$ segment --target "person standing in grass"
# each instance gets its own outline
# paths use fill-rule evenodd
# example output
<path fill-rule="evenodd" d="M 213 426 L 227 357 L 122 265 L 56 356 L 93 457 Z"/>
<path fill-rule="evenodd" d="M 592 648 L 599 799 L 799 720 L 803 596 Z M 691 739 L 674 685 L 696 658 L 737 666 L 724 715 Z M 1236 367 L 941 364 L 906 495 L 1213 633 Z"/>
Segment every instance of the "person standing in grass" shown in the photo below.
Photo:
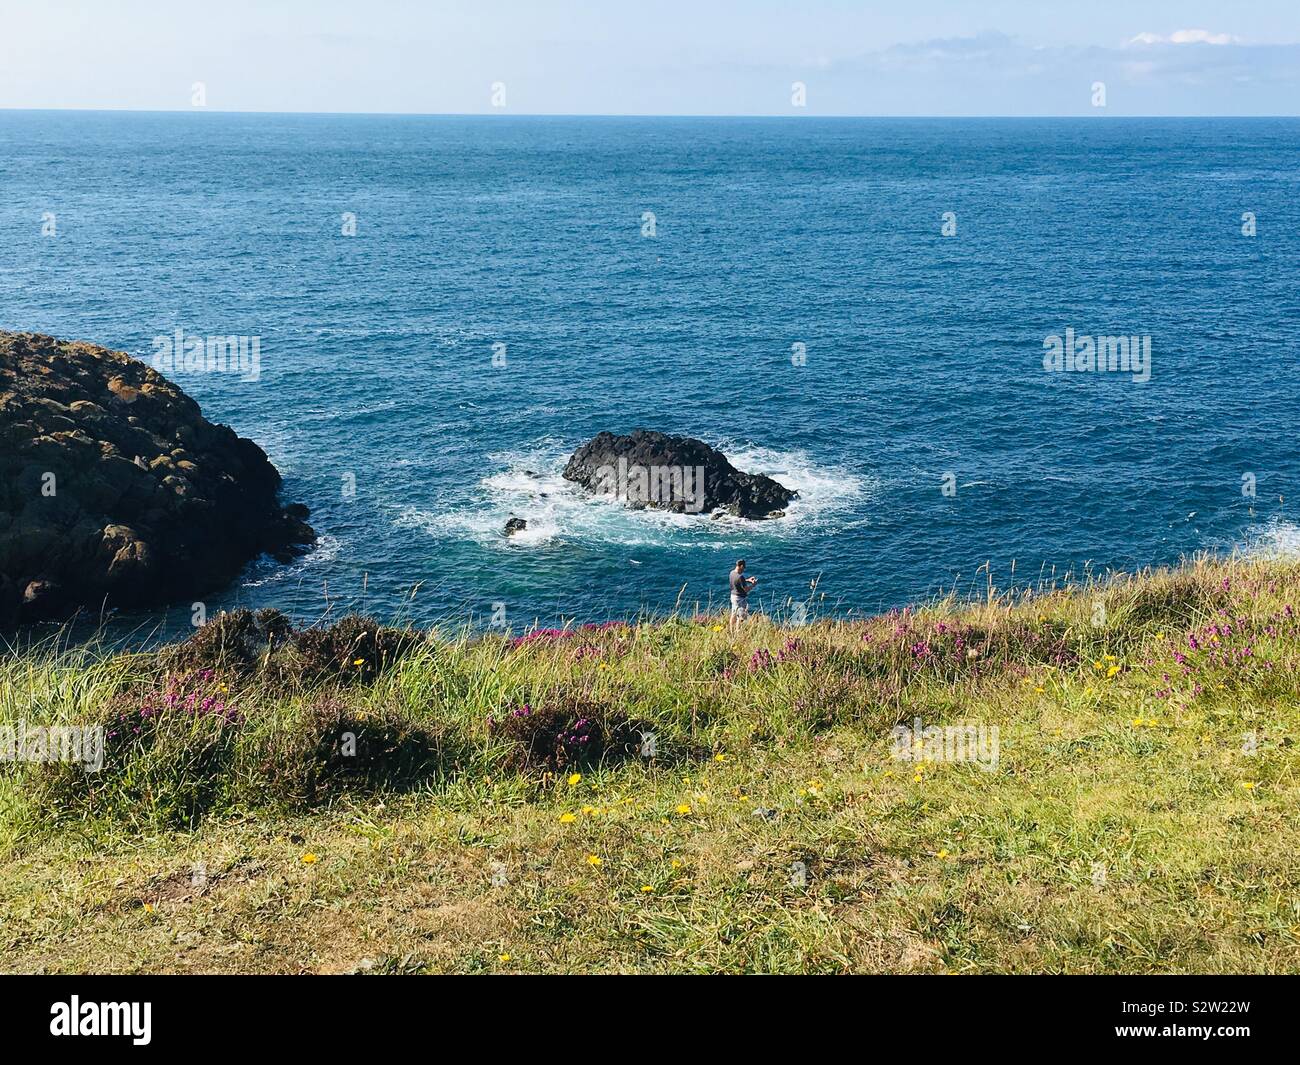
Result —
<path fill-rule="evenodd" d="M 744 559 L 739 559 L 729 576 L 731 603 L 731 610 L 730 621 L 733 628 L 743 622 L 748 615 L 748 606 L 747 601 L 749 593 L 757 582 L 758 578 L 745 576 L 746 563 Z"/>

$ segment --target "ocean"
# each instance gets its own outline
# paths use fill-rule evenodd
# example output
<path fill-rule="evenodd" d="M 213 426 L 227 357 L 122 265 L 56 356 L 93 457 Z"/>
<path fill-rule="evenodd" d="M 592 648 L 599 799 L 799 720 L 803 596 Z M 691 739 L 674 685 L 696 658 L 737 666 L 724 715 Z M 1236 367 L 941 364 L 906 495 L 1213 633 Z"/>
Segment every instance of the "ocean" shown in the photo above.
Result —
<path fill-rule="evenodd" d="M 308 504 L 320 544 L 289 566 L 262 559 L 206 608 L 277 606 L 306 621 L 359 608 L 386 620 L 554 625 L 719 607 L 734 559 L 747 558 L 761 610 L 804 616 L 873 612 L 942 593 L 1167 563 L 1200 551 L 1289 550 L 1300 544 L 1297 363 L 1300 310 L 1300 119 L 1016 119 L 928 120 L 331 116 L 198 113 L 0 112 L 0 324 L 95 342 L 152 360 L 158 336 L 256 337 L 259 373 L 172 372 L 210 417 L 259 442 L 285 477 L 285 499 Z M 632 510 L 587 496 L 558 476 L 571 449 L 599 431 L 638 427 L 696 436 L 801 492 L 785 518 L 757 524 Z M 186 631 L 192 605 L 115 619 L 122 628 Z M 1093 337 L 1106 370 L 1051 368 L 1053 343 L 1081 352 Z M 1151 355 L 1145 367 L 1109 370 L 1106 336 Z M 528 520 L 524 535 L 501 535 L 509 516 Z"/>

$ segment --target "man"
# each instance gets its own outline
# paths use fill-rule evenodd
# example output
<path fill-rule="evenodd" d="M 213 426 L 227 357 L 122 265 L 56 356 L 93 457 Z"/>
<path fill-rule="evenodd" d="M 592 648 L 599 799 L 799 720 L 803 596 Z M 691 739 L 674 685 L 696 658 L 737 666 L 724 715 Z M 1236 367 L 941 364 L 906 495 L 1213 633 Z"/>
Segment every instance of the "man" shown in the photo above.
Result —
<path fill-rule="evenodd" d="M 732 627 L 736 626 L 746 618 L 748 614 L 747 598 L 758 579 L 745 576 L 746 561 L 742 559 L 737 561 L 736 565 L 729 575 L 729 579 L 731 599 L 731 614 L 730 619 Z"/>

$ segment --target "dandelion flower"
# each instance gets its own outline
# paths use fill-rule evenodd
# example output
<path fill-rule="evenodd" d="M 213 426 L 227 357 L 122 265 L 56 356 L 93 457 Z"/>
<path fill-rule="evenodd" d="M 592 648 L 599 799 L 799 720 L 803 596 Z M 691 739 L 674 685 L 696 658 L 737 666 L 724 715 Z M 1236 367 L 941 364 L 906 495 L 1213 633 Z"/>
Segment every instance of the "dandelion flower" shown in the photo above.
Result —
<path fill-rule="evenodd" d="M 597 813 L 597 808 L 591 805 L 584 805 L 582 808 L 582 813 L 586 815 L 592 815 Z"/>
<path fill-rule="evenodd" d="M 143 907 L 146 912 L 151 914 L 155 912 L 155 907 L 150 903 L 144 903 Z"/>
<path fill-rule="evenodd" d="M 729 760 L 728 756 L 724 753 L 719 753 L 714 756 L 714 761 L 720 763 L 724 763 Z"/>
<path fill-rule="evenodd" d="M 319 861 L 319 857 L 314 853 L 309 852 L 302 854 L 301 861 L 306 864 L 314 864 Z"/>
<path fill-rule="evenodd" d="M 570 812 L 566 812 L 561 815 L 559 819 L 561 823 L 566 824 L 574 823 L 576 819 L 575 815 Z"/>
<path fill-rule="evenodd" d="M 936 853 L 939 859 L 944 859 L 949 856 L 949 852 L 945 849 L 942 849 Z"/>
<path fill-rule="evenodd" d="M 499 962 L 506 963 L 510 961 L 512 956 L 508 953 L 501 953 L 499 956 Z"/>
<path fill-rule="evenodd" d="M 598 856 L 594 854 L 589 854 L 586 859 L 587 864 L 594 867 L 600 866 L 602 863 L 602 859 Z"/>
<path fill-rule="evenodd" d="M 652 893 L 655 889 L 650 885 L 642 885 L 641 890 L 644 893 Z"/>
<path fill-rule="evenodd" d="M 1140 717 L 1132 719 L 1132 725 L 1135 727 L 1141 727 L 1143 723 L 1143 719 Z"/>
<path fill-rule="evenodd" d="M 677 805 L 676 812 L 681 815 L 687 815 L 691 813 L 691 806 L 685 803 Z"/>
<path fill-rule="evenodd" d="M 568 778 L 568 783 L 571 787 L 581 782 L 583 776 L 579 773 L 573 773 Z"/>
<path fill-rule="evenodd" d="M 358 658 L 353 661 L 353 666 L 359 666 L 364 665 L 365 660 L 362 658 Z"/>
<path fill-rule="evenodd" d="M 1111 665 L 1107 671 L 1108 678 L 1112 678 L 1118 674 L 1121 670 L 1121 667 L 1117 665 Z"/>
<path fill-rule="evenodd" d="M 1251 781 L 1243 782 L 1243 786 L 1246 790 L 1250 791 L 1254 790 L 1257 786 L 1257 782 Z"/>
<path fill-rule="evenodd" d="M 711 629 L 712 632 L 719 632 L 723 631 L 723 626 L 719 624 L 715 624 Z"/>

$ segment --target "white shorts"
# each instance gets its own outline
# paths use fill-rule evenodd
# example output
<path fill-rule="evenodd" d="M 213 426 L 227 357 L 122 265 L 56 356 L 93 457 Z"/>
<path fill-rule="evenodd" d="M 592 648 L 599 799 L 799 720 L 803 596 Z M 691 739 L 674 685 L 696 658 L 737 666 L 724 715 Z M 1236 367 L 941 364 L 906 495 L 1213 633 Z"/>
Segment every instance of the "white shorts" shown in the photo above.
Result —
<path fill-rule="evenodd" d="M 732 616 L 743 618 L 747 617 L 748 613 L 748 607 L 747 598 L 732 594 L 731 597 L 731 610 Z"/>

